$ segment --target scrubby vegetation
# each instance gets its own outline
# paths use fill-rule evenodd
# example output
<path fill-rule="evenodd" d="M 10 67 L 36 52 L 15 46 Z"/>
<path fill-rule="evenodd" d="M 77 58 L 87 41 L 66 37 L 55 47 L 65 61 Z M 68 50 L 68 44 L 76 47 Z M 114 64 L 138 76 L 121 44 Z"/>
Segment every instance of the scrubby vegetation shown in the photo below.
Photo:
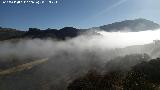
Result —
<path fill-rule="evenodd" d="M 99 73 L 96 71 L 89 72 L 85 75 L 81 77 L 78 78 L 71 83 L 70 84 L 68 87 L 68 90 L 158 90 L 160 89 L 159 85 L 160 87 L 160 60 L 158 57 L 157 59 L 153 59 L 149 61 L 142 61 L 141 63 L 137 64 L 136 65 L 132 67 L 132 69 L 126 72 L 121 71 L 123 70 L 111 71 L 104 74 Z M 138 57 L 134 57 L 130 56 L 133 58 L 137 58 Z M 123 60 L 122 61 L 123 63 Z"/>
<path fill-rule="evenodd" d="M 139 90 L 143 89 L 148 90 L 146 89 L 151 90 L 150 88 L 154 88 L 152 89 L 158 88 L 159 82 L 159 73 L 158 68 L 160 64 L 160 63 L 159 59 L 157 59 L 149 61 L 150 57 L 146 54 L 136 54 L 132 55 L 127 55 L 123 57 L 118 57 L 109 61 L 104 65 L 103 64 L 104 67 L 100 66 L 103 65 L 97 61 L 94 60 L 95 57 L 89 58 L 87 59 L 93 59 L 94 62 L 80 62 L 73 60 L 69 60 L 63 61 L 61 56 L 55 56 L 48 61 L 45 62 L 45 63 L 34 66 L 32 63 L 29 63 L 30 67 L 27 67 L 30 69 L 27 69 L 21 70 L 19 66 L 14 69 L 8 69 L 10 70 L 14 70 L 16 71 L 11 71 L 11 73 L 0 75 L 0 89 L 3 90 L 22 90 L 20 89 L 27 90 L 68 90 L 116 90 Z M 16 63 L 10 67 L 12 67 L 17 65 L 21 63 L 18 62 L 13 62 Z M 64 54 L 63 57 L 69 58 L 68 54 Z M 54 59 L 57 58 L 57 60 L 52 61 L 52 59 Z M 61 67 L 60 69 L 58 68 Z M 87 72 L 88 69 L 88 74 Z M 9 87 L 7 86 L 10 85 Z"/>

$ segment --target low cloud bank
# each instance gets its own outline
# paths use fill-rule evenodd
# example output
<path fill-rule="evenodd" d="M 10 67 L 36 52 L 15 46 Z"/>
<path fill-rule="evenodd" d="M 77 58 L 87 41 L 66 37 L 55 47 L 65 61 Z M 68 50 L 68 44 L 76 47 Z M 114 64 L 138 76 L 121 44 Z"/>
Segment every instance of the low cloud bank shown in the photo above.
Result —
<path fill-rule="evenodd" d="M 108 52 L 111 50 L 117 48 L 123 48 L 128 46 L 137 45 L 142 45 L 150 43 L 152 43 L 154 39 L 155 40 L 160 39 L 160 34 L 159 36 L 160 30 L 160 29 L 158 30 L 153 30 L 155 31 L 149 30 L 150 31 L 132 32 L 113 32 L 97 31 L 102 35 L 82 35 L 72 39 L 69 39 L 65 41 L 57 41 L 50 39 L 46 40 L 36 39 L 30 40 L 32 39 L 25 39 L 1 42 L 0 43 L 0 57 L 6 57 L 11 56 L 9 55 L 16 56 L 22 58 L 31 56 L 34 57 L 47 57 L 54 56 L 54 55 L 62 53 L 62 52 L 73 53 L 77 56 L 86 52 L 90 52 L 95 53 L 101 57 L 103 56 L 107 56 L 107 50 Z M 84 56 L 80 57 L 81 58 Z"/>
<path fill-rule="evenodd" d="M 88 34 L 84 35 L 81 35 L 75 38 L 70 39 L 63 41 L 57 41 L 50 39 L 43 40 L 41 39 L 24 39 L 14 40 L 4 41 L 0 42 L 0 62 L 2 66 L 4 62 L 9 62 L 10 65 L 11 63 L 11 67 L 15 65 L 12 64 L 18 62 L 13 59 L 19 60 L 23 62 L 27 59 L 32 58 L 45 58 L 49 58 L 49 60 L 45 63 L 41 65 L 36 69 L 36 68 L 23 74 L 23 73 L 19 75 L 20 79 L 16 79 L 15 83 L 8 82 L 11 80 L 6 78 L 4 82 L 3 80 L 4 85 L 2 88 L 14 88 L 14 90 L 17 90 L 17 88 L 25 86 L 26 87 L 31 87 L 26 85 L 30 85 L 34 88 L 29 90 L 35 90 L 36 85 L 41 86 L 40 82 L 42 82 L 41 79 L 45 82 L 49 83 L 53 90 L 66 90 L 67 85 L 73 80 L 78 77 L 88 72 L 88 70 L 93 69 L 102 70 L 106 63 L 108 61 L 111 59 L 120 55 L 125 55 L 133 53 L 137 53 L 137 51 L 133 52 L 127 49 L 123 49 L 123 46 L 124 47 L 135 45 L 141 45 L 149 43 L 156 39 L 160 39 L 160 30 L 157 30 L 153 31 L 131 32 L 111 32 L 97 31 L 102 35 L 92 35 Z M 27 80 L 23 80 L 27 78 L 29 77 L 31 78 L 30 83 L 25 84 Z M 11 84 L 15 84 L 11 86 L 13 87 L 7 87 Z M 114 49 L 116 48 L 122 48 L 122 49 Z M 8 63 L 4 64 L 8 65 Z M 31 75 L 29 76 L 26 75 Z"/>
<path fill-rule="evenodd" d="M 160 29 L 156 30 L 150 30 L 146 31 L 134 32 L 106 32 L 104 31 L 98 32 L 103 35 L 103 37 L 100 41 L 100 43 L 104 43 L 104 45 L 109 45 L 106 47 L 115 48 L 120 48 L 130 46 L 137 45 L 141 45 L 148 44 L 153 42 L 153 40 L 160 40 Z"/>

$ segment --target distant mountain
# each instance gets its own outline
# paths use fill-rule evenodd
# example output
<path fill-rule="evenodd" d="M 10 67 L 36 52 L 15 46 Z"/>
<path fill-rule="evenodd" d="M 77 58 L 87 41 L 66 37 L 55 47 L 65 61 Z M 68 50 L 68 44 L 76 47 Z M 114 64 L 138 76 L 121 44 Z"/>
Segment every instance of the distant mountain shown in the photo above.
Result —
<path fill-rule="evenodd" d="M 35 28 L 29 28 L 29 32 L 28 30 L 24 35 L 24 37 L 31 38 L 43 38 L 41 39 L 46 38 L 52 38 L 59 39 L 63 40 L 68 37 L 71 38 L 78 36 L 78 35 L 80 31 L 81 30 L 71 27 L 66 27 L 59 30 L 55 29 L 50 29 L 42 30 Z"/>
<path fill-rule="evenodd" d="M 59 30 L 55 29 L 50 29 L 42 30 L 35 28 L 29 28 L 29 30 L 27 31 L 19 31 L 15 29 L 7 28 L 0 28 L 0 40 L 5 40 L 19 38 L 41 38 L 39 39 L 52 38 L 62 40 L 63 40 L 68 37 L 71 38 L 78 36 L 79 33 L 81 32 L 83 32 L 78 29 L 71 27 L 66 27 Z"/>
<path fill-rule="evenodd" d="M 111 32 L 116 31 L 114 32 L 119 31 L 131 31 L 135 32 L 140 31 L 150 30 L 154 30 L 160 28 L 160 25 L 156 23 L 155 23 L 152 21 L 144 19 L 137 19 L 133 20 L 126 20 L 121 22 L 117 22 L 110 24 L 94 28 L 95 29 L 101 29 L 108 32 Z"/>
<path fill-rule="evenodd" d="M 50 38 L 60 40 L 64 40 L 68 38 L 73 38 L 77 36 L 82 34 L 87 33 L 87 35 L 98 35 L 100 34 L 94 31 L 89 31 L 89 29 L 87 30 L 86 28 L 85 30 L 73 28 L 74 27 L 65 27 L 63 28 L 58 30 L 56 29 L 51 29 L 41 30 L 37 28 L 29 28 L 29 30 L 27 31 L 19 31 L 15 29 L 7 28 L 0 28 L 0 41 L 5 40 L 13 39 L 24 38 L 33 38 L 31 39 L 36 38 L 43 39 Z"/>
<path fill-rule="evenodd" d="M 15 29 L 9 28 L 4 28 L 0 27 L 0 40 L 5 40 L 17 38 L 41 38 L 39 39 L 51 38 L 61 40 L 65 40 L 67 38 L 73 38 L 81 34 L 86 33 L 89 35 L 100 35 L 93 30 L 89 29 L 78 29 L 71 27 L 65 27 L 61 29 L 57 30 L 58 29 L 50 29 L 42 30 L 35 28 L 29 28 L 29 30 L 27 31 L 20 31 Z M 154 30 L 160 28 L 160 25 L 157 24 L 151 21 L 144 19 L 136 19 L 134 20 L 127 20 L 120 22 L 118 22 L 102 26 L 93 28 L 91 29 L 99 29 L 104 30 L 108 32 L 119 31 L 130 31 L 134 32 L 141 31 L 150 30 Z"/>
<path fill-rule="evenodd" d="M 16 38 L 22 37 L 23 36 L 25 32 L 24 31 L 20 31 L 15 29 L 9 28 L 4 28 L 0 27 L 0 42 L 2 40 L 6 40 Z"/>

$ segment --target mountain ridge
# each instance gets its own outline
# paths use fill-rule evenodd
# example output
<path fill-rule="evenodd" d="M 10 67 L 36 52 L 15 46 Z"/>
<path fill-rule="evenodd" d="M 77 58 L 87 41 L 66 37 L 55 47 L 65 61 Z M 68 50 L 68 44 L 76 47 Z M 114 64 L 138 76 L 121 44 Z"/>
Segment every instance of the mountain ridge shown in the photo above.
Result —
<path fill-rule="evenodd" d="M 117 22 L 110 24 L 97 27 L 95 27 L 88 29 L 79 29 L 72 27 L 65 27 L 61 29 L 51 29 L 49 28 L 45 30 L 43 30 L 36 28 L 29 28 L 29 30 L 27 31 L 22 31 L 10 28 L 4 28 L 0 27 L 0 40 L 5 40 L 17 38 L 41 38 L 39 39 L 48 38 L 52 38 L 61 40 L 65 40 L 67 38 L 73 38 L 81 34 L 88 32 L 93 32 L 91 33 L 95 35 L 99 34 L 94 30 L 103 30 L 108 32 L 112 32 L 127 31 L 134 32 L 150 30 L 155 30 L 159 28 L 160 28 L 160 25 L 149 20 L 143 19 L 139 18 L 141 19 L 130 20 L 126 20 L 119 22 Z"/>
<path fill-rule="evenodd" d="M 138 19 L 130 20 L 126 20 L 118 22 L 115 22 L 111 24 L 105 25 L 99 27 L 95 27 L 95 29 L 99 29 L 109 32 L 122 31 L 126 31 L 124 30 L 128 31 L 137 32 L 138 31 L 153 30 L 160 28 L 160 25 L 152 21 L 146 19 L 140 18 Z"/>

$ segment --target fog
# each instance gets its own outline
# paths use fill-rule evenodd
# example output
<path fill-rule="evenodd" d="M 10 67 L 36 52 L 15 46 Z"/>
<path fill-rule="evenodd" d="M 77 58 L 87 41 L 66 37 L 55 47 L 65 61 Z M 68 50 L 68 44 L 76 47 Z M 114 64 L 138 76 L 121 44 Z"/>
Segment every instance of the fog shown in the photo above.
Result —
<path fill-rule="evenodd" d="M 51 39 L 21 39 L 2 41 L 0 43 L 0 57 L 1 67 L 3 67 L 3 65 L 4 61 L 6 65 L 10 67 L 13 67 L 18 64 L 13 65 L 15 64 L 12 63 L 23 63 L 27 61 L 25 60 L 32 59 L 28 62 L 30 62 L 35 59 L 36 60 L 44 58 L 49 58 L 49 59 L 48 63 L 43 64 L 35 70 L 32 70 L 35 72 L 27 74 L 29 75 L 31 74 L 30 78 L 34 77 L 33 78 L 32 82 L 37 83 L 41 82 L 38 77 L 51 84 L 52 84 L 52 86 L 53 90 L 65 90 L 69 82 L 70 82 L 76 78 L 88 72 L 88 70 L 92 69 L 101 70 L 105 65 L 107 61 L 121 55 L 125 55 L 134 53 L 138 53 L 137 52 L 133 52 L 128 50 L 124 51 L 123 50 L 124 47 L 135 45 L 141 45 L 150 43 L 154 40 L 156 39 L 160 39 L 160 34 L 159 36 L 160 30 L 150 31 L 152 30 L 149 31 L 133 32 L 112 32 L 98 31 L 96 32 L 102 34 L 100 35 L 95 35 L 87 34 L 81 35 L 77 37 L 63 41 L 59 41 Z M 16 90 L 17 87 L 23 87 L 24 85 L 28 85 L 24 80 L 25 76 L 28 78 L 25 74 L 23 78 L 21 75 L 21 78 L 17 80 L 11 88 L 13 88 Z M 1 88 L 10 88 L 7 86 L 9 82 L 7 80 L 5 83 L 8 83 Z M 36 87 L 34 84 L 30 83 L 31 86 Z M 117 48 L 121 48 L 121 50 L 117 51 L 116 47 Z M 34 87 L 33 90 L 35 89 Z"/>
<path fill-rule="evenodd" d="M 8 41 L 4 41 L 0 42 L 0 57 L 8 57 L 8 55 L 11 55 L 16 56 L 21 58 L 28 57 L 49 57 L 57 54 L 61 52 L 65 52 L 83 54 L 81 53 L 88 52 L 94 52 L 99 55 L 102 56 L 103 54 L 101 53 L 103 53 L 116 48 L 124 48 L 128 46 L 138 45 L 142 45 L 150 43 L 154 42 L 152 41 L 155 40 L 159 40 L 160 38 L 160 34 L 159 36 L 160 30 L 160 29 L 152 31 L 152 30 L 136 32 L 112 32 L 98 31 L 96 32 L 102 34 L 100 35 L 81 35 L 75 38 L 66 40 L 64 41 L 57 41 L 50 39 L 40 40 L 42 39 L 24 39 Z M 103 55 L 106 56 L 108 55 Z"/>
<path fill-rule="evenodd" d="M 156 30 L 153 30 L 155 31 L 151 30 L 146 31 L 134 32 L 106 32 L 104 31 L 98 32 L 104 36 L 103 39 L 101 39 L 100 43 L 104 43 L 105 45 L 109 45 L 106 47 L 115 48 L 123 48 L 129 46 L 137 45 L 141 45 L 148 44 L 153 42 L 153 40 L 160 40 L 160 34 L 159 36 L 160 30 L 160 29 Z"/>

